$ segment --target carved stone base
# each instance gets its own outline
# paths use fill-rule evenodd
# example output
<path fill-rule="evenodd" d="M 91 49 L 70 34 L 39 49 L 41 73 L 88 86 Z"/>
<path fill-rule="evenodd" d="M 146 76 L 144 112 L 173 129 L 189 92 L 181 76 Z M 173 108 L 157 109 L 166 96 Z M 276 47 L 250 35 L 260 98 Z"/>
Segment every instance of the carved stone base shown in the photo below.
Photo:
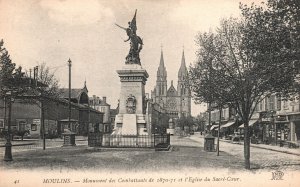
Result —
<path fill-rule="evenodd" d="M 115 126 L 116 128 L 114 133 L 119 134 L 145 134 L 145 132 L 148 132 L 147 129 L 145 118 L 146 99 L 145 94 L 145 86 L 148 76 L 149 76 L 146 70 L 143 69 L 140 65 L 136 64 L 128 64 L 124 66 L 123 65 L 122 69 L 117 71 L 120 78 L 121 86 L 119 106 L 119 113 L 116 118 Z"/>
<path fill-rule="evenodd" d="M 127 135 L 147 135 L 149 134 L 149 130 L 148 130 L 144 114 L 118 114 L 116 117 L 115 123 L 116 123 L 114 131 L 114 134 L 118 134 L 118 135 L 122 134 Z"/>

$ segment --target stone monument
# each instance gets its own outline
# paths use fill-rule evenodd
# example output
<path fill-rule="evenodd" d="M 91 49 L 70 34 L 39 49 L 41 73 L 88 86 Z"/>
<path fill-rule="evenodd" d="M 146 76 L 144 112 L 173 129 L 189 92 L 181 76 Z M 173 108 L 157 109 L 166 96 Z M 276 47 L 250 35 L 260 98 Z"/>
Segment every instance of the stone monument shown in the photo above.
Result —
<path fill-rule="evenodd" d="M 139 54 L 142 48 L 143 44 L 142 40 L 136 33 L 137 28 L 136 23 L 136 10 L 132 21 L 127 24 L 129 24 L 128 28 L 125 28 L 116 24 L 119 27 L 125 30 L 127 34 L 128 38 L 125 42 L 130 41 L 130 49 L 128 54 L 126 57 L 125 64 L 121 70 L 116 70 L 120 78 L 121 86 L 119 105 L 119 112 L 116 117 L 115 124 L 115 128 L 113 134 L 122 135 L 150 135 L 149 128 L 147 125 L 145 117 L 147 104 L 147 99 L 145 95 L 145 86 L 148 76 L 149 76 L 146 70 L 142 68 L 140 59 Z"/>

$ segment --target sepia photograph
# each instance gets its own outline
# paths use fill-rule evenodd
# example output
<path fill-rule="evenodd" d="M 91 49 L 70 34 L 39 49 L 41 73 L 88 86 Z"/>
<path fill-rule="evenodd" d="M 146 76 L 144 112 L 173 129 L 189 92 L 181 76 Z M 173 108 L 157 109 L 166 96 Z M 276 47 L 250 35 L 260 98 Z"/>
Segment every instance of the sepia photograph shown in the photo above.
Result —
<path fill-rule="evenodd" d="M 24 187 L 77 186 L 253 186 L 300 186 L 300 85 L 300 0 L 104 0 L 0 0 L 0 187 L 20 186 Z"/>

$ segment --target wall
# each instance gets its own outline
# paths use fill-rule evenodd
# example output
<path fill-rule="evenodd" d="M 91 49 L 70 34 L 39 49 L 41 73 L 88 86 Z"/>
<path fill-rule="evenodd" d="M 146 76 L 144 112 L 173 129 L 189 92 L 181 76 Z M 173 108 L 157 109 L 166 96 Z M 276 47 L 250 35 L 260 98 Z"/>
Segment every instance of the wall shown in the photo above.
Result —
<path fill-rule="evenodd" d="M 12 117 L 11 124 L 12 129 L 16 129 L 19 130 L 21 124 L 22 129 L 25 128 L 25 130 L 30 130 L 30 134 L 35 137 L 39 136 L 41 131 L 41 108 L 36 104 L 31 104 L 25 103 L 20 100 L 15 100 L 12 106 Z M 45 129 L 49 132 L 59 128 L 58 125 L 60 125 L 60 120 L 67 119 L 69 114 L 69 110 L 68 103 L 63 100 L 58 101 L 47 101 L 44 106 L 45 112 Z M 78 120 L 82 130 L 84 130 L 84 133 L 87 133 L 88 128 L 89 116 L 87 106 L 72 104 L 71 107 L 72 111 L 71 116 L 72 119 Z M 91 123 L 101 125 L 103 118 L 103 114 L 95 110 L 91 110 L 90 115 Z M 4 119 L 4 107 L 0 107 L 0 120 Z M 3 100 L 0 102 L 3 106 Z M 7 110 L 7 118 L 8 116 L 8 108 Z M 25 127 L 22 126 L 25 125 Z"/>

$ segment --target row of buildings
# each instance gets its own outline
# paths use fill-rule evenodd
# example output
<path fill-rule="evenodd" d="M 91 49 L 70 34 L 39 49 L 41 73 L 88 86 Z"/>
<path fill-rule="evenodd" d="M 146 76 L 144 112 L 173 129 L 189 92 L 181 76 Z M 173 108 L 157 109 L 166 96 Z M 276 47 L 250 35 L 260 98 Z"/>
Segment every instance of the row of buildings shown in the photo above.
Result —
<path fill-rule="evenodd" d="M 86 135 L 90 132 L 97 130 L 107 133 L 111 133 L 114 128 L 115 118 L 118 113 L 118 107 L 114 110 L 107 102 L 106 97 L 89 96 L 87 87 L 85 82 L 82 88 L 75 88 L 71 89 L 71 117 L 69 120 L 69 104 L 68 100 L 69 94 L 69 88 L 60 88 L 60 98 L 55 100 L 50 100 L 45 103 L 43 107 L 44 111 L 44 119 L 46 137 L 56 137 L 61 135 L 66 128 L 79 135 Z M 167 71 L 164 62 L 163 52 L 161 51 L 160 63 L 157 71 L 156 84 L 151 94 L 151 98 L 148 98 L 146 113 L 147 122 L 151 128 L 152 133 L 165 131 L 169 126 L 169 120 L 174 121 L 183 116 L 187 117 L 191 115 L 191 92 L 185 81 L 188 75 L 185 60 L 184 51 L 182 54 L 181 65 L 178 74 L 177 90 L 172 81 L 170 86 L 167 85 Z M 12 105 L 11 127 L 12 131 L 28 131 L 28 136 L 35 137 L 40 137 L 42 131 L 41 129 L 42 109 L 38 103 L 29 103 L 23 102 L 22 98 L 13 100 Z M 8 110 L 6 106 L 3 98 L 0 98 L 0 132 L 7 129 Z"/>
<path fill-rule="evenodd" d="M 253 116 L 249 122 L 251 140 L 254 143 L 279 144 L 281 142 L 285 142 L 289 141 L 294 142 L 300 142 L 300 105 L 299 98 L 295 97 L 288 100 L 283 100 L 279 95 L 273 94 L 266 97 L 256 106 Z M 220 134 L 222 137 L 230 139 L 232 136 L 236 135 L 243 136 L 243 128 L 244 126 L 233 108 L 227 107 L 222 110 L 221 119 L 222 123 L 220 127 Z M 206 123 L 207 127 L 207 130 L 212 132 L 212 134 L 216 136 L 218 132 L 219 114 L 219 110 L 211 110 L 211 124 Z M 202 115 L 208 123 L 208 113 L 203 113 Z"/>
<path fill-rule="evenodd" d="M 59 90 L 60 94 L 59 98 L 54 100 L 48 100 L 43 104 L 45 131 L 46 137 L 58 137 L 63 133 L 66 128 L 78 135 L 86 135 L 90 132 L 96 131 L 100 131 L 108 133 L 111 132 L 111 128 L 116 111 L 115 109 L 110 109 L 110 105 L 106 101 L 106 97 L 100 98 L 96 96 L 89 97 L 87 87 L 85 82 L 83 88 L 71 89 L 71 117 L 69 120 L 69 103 L 68 99 L 69 95 L 69 89 L 63 88 Z M 21 131 L 26 131 L 28 136 L 32 138 L 37 138 L 41 136 L 42 128 L 41 130 L 42 110 L 41 105 L 39 101 L 31 102 L 24 102 L 24 98 L 15 98 L 11 106 L 11 128 L 12 132 Z M 7 127 L 8 117 L 8 107 L 5 105 L 4 98 L 0 98 L 0 132 L 4 131 Z"/>

